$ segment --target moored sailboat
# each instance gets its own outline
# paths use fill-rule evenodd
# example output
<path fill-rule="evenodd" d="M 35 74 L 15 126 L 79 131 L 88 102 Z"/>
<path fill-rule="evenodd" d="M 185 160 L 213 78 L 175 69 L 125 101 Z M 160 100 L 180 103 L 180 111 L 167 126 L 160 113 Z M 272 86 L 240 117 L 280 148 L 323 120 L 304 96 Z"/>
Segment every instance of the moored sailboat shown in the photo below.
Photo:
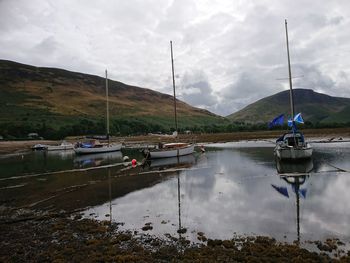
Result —
<path fill-rule="evenodd" d="M 46 150 L 51 151 L 67 150 L 71 150 L 75 147 L 74 146 L 72 143 L 64 141 L 62 141 L 60 145 L 47 145 Z"/>
<path fill-rule="evenodd" d="M 117 151 L 121 150 L 122 144 L 120 143 L 110 143 L 109 122 L 109 111 L 108 90 L 108 83 L 107 70 L 105 71 L 106 85 L 106 110 L 107 108 L 106 115 L 106 128 L 108 143 L 102 143 L 97 140 L 92 140 L 88 142 L 82 142 L 84 143 L 79 142 L 74 149 L 74 151 L 78 154 L 103 153 Z"/>
<path fill-rule="evenodd" d="M 151 159 L 162 158 L 175 157 L 187 155 L 192 154 L 194 151 L 194 144 L 180 142 L 177 142 L 173 143 L 160 144 L 158 145 L 161 146 L 156 149 L 145 149 L 143 152 L 144 156 Z M 173 60 L 173 56 L 172 41 L 170 41 L 171 52 L 172 74 L 173 85 L 174 103 L 174 110 L 175 128 L 175 132 L 174 133 L 176 137 L 177 135 L 178 128 L 177 117 L 176 99 L 175 86 L 174 65 Z"/>
<path fill-rule="evenodd" d="M 312 154 L 312 148 L 310 144 L 306 142 L 304 136 L 301 132 L 297 130 L 296 122 L 303 123 L 303 121 L 300 113 L 294 116 L 294 106 L 293 95 L 292 80 L 291 71 L 289 50 L 288 35 L 287 24 L 287 20 L 285 20 L 286 39 L 287 47 L 288 67 L 289 73 L 290 99 L 290 103 L 291 113 L 292 119 L 288 121 L 288 125 L 291 126 L 292 130 L 286 133 L 279 138 L 276 142 L 276 146 L 274 152 L 278 159 L 283 160 L 283 159 L 294 160 L 311 158 Z M 277 117 L 280 118 L 281 116 Z"/>

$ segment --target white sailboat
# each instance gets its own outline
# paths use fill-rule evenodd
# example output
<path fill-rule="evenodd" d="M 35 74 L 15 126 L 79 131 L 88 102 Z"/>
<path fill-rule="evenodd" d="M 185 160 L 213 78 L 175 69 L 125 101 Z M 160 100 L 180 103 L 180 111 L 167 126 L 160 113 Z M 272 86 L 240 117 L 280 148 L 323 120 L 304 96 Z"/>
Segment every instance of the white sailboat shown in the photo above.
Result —
<path fill-rule="evenodd" d="M 121 150 L 122 144 L 123 143 L 110 143 L 109 124 L 109 111 L 108 90 L 108 83 L 107 70 L 105 71 L 106 85 L 106 109 L 107 107 L 106 116 L 106 126 L 108 143 L 102 143 L 97 140 L 92 140 L 88 142 L 82 143 L 78 143 L 74 150 L 76 154 L 84 154 L 99 153 L 103 153 L 117 151 Z"/>
<path fill-rule="evenodd" d="M 159 146 L 161 146 L 156 149 L 146 149 L 142 152 L 146 158 L 154 159 L 159 158 L 165 158 L 182 156 L 192 154 L 194 151 L 194 144 L 175 142 L 177 143 L 173 143 L 159 144 Z M 171 52 L 172 72 L 173 87 L 174 99 L 174 112 L 175 126 L 175 130 L 174 134 L 177 136 L 178 127 L 177 118 L 176 100 L 175 85 L 174 69 L 173 56 L 172 41 L 170 41 Z"/>
<path fill-rule="evenodd" d="M 278 159 L 283 160 L 285 159 L 292 160 L 304 159 L 311 158 L 313 149 L 310 144 L 305 141 L 303 134 L 299 131 L 297 131 L 294 118 L 294 106 L 293 97 L 292 80 L 291 71 L 289 50 L 288 35 L 287 24 L 287 20 L 285 20 L 286 39 L 287 47 L 288 65 L 289 75 L 290 97 L 290 102 L 292 121 L 292 131 L 288 132 L 281 136 L 276 142 L 276 146 L 274 152 Z"/>
<path fill-rule="evenodd" d="M 74 146 L 72 143 L 64 141 L 61 141 L 63 142 L 59 145 L 47 145 L 46 150 L 49 151 L 54 151 L 58 150 L 56 151 L 63 150 L 71 150 L 75 147 Z"/>

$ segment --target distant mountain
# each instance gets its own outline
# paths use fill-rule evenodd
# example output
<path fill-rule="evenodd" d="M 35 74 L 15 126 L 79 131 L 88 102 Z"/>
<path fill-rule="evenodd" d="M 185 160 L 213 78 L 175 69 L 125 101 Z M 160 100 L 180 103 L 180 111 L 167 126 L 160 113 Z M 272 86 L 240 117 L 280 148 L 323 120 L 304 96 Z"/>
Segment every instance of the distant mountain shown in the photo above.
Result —
<path fill-rule="evenodd" d="M 92 122 L 99 122 L 100 126 L 105 125 L 106 106 L 105 87 L 105 79 L 101 77 L 54 68 L 41 68 L 0 59 L 0 127 L 18 125 L 18 127 L 26 127 L 33 130 L 44 129 L 59 129 L 63 127 L 71 127 L 75 125 L 73 133 L 79 133 L 79 128 L 84 124 L 92 126 Z M 174 126 L 173 97 L 153 90 L 127 85 L 117 81 L 109 80 L 109 99 L 111 126 L 112 132 L 119 133 L 122 129 L 125 134 L 136 130 L 146 132 L 150 126 L 150 130 L 167 129 Z M 180 128 L 208 125 L 224 121 L 225 119 L 206 110 L 193 107 L 177 99 L 178 119 Z M 100 127 L 101 133 L 105 127 Z M 140 125 L 136 129 L 135 125 Z M 80 132 L 90 132 L 86 130 Z M 0 134 L 5 132 L 0 130 Z M 129 129 L 134 126 L 133 130 Z"/>
<path fill-rule="evenodd" d="M 303 117 L 304 121 L 309 121 L 313 123 L 319 122 L 322 123 L 336 123 L 334 122 L 343 123 L 350 122 L 350 99 L 348 98 L 334 97 L 320 93 L 315 92 L 310 89 L 294 89 L 293 91 L 294 97 L 295 113 L 301 112 Z M 230 120 L 237 121 L 241 121 L 253 123 L 268 122 L 278 115 L 283 113 L 290 117 L 289 89 L 271 96 L 264 98 L 249 105 L 239 111 L 227 116 Z"/>

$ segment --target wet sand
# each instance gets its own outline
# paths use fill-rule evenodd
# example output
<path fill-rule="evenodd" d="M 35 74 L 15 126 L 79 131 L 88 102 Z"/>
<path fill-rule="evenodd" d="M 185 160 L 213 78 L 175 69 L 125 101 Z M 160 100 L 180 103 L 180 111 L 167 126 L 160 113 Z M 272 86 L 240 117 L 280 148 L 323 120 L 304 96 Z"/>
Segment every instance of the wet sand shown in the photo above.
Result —
<path fill-rule="evenodd" d="M 209 143 L 224 142 L 244 140 L 257 140 L 264 139 L 273 141 L 281 135 L 283 131 L 260 131 L 255 132 L 243 132 L 221 133 L 189 134 L 186 135 L 182 134 L 179 135 L 179 140 L 187 142 L 204 143 Z M 325 141 L 334 140 L 350 140 L 350 128 L 337 128 L 335 129 L 313 129 L 303 130 L 305 137 L 309 140 Z M 45 144 L 52 145 L 59 144 L 61 141 L 43 140 L 31 140 L 27 141 L 0 141 L 0 155 L 22 152 L 30 150 L 31 147 L 36 144 Z M 121 141 L 127 146 L 131 147 L 140 145 L 155 144 L 159 143 L 160 141 L 165 142 L 171 142 L 175 139 L 170 136 L 149 135 L 145 136 L 114 137 L 113 136 L 112 141 Z M 82 137 L 71 137 L 66 140 L 72 142 L 76 142 Z"/>

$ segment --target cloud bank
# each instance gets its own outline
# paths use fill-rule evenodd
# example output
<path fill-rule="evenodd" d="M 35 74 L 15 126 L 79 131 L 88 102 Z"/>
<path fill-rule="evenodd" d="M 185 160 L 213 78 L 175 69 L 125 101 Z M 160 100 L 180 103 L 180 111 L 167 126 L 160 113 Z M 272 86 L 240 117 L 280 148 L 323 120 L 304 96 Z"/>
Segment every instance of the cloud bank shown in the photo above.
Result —
<path fill-rule="evenodd" d="M 344 0 L 336 1 L 321 0 L 316 3 L 304 0 L 288 1 L 267 0 L 259 1 L 242 1 L 158 0 L 102 1 L 63 0 L 59 1 L 49 0 L 16 1 L 0 0 L 0 58 L 40 66 L 57 67 L 102 76 L 106 67 L 111 78 L 130 84 L 153 89 L 165 93 L 172 94 L 170 51 L 169 41 L 173 40 L 177 90 L 179 98 L 194 106 L 201 107 L 224 116 L 232 113 L 257 100 L 288 88 L 286 81 L 276 79 L 288 77 L 284 24 L 284 18 L 288 19 L 291 59 L 293 76 L 304 76 L 294 79 L 294 88 L 310 88 L 330 95 L 350 97 L 349 83 L 350 69 L 349 21 L 350 13 L 350 2 Z"/>

